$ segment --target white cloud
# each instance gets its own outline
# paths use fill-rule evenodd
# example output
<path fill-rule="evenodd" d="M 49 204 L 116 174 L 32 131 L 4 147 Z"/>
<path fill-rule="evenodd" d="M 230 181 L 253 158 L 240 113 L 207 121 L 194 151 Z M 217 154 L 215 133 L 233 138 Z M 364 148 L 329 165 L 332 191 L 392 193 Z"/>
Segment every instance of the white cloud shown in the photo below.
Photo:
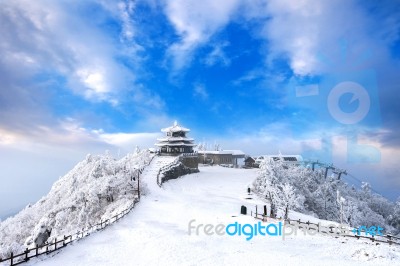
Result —
<path fill-rule="evenodd" d="M 80 69 L 76 71 L 80 81 L 88 88 L 95 92 L 93 93 L 103 94 L 108 92 L 109 88 L 106 86 L 104 74 L 102 71 L 93 71 L 86 69 Z"/>
<path fill-rule="evenodd" d="M 299 75 L 320 74 L 326 71 L 341 70 L 360 59 L 362 52 L 371 52 L 376 56 L 371 60 L 378 60 L 383 50 L 388 48 L 382 43 L 393 41 L 393 30 L 399 23 L 388 23 L 394 19 L 394 13 L 390 17 L 387 13 L 382 17 L 375 13 L 370 13 L 365 6 L 355 1 L 336 0 L 332 1 L 324 1 L 304 0 L 300 1 L 280 0 L 270 0 L 266 6 L 265 21 L 265 26 L 262 34 L 269 42 L 269 52 L 267 61 L 270 63 L 275 59 L 283 56 L 287 58 L 294 73 Z M 383 32 L 388 32 L 388 36 L 381 36 Z M 343 46 L 344 41 L 348 43 L 348 47 Z"/>
<path fill-rule="evenodd" d="M 44 72 L 64 77 L 72 91 L 88 100 L 99 101 L 107 101 L 114 105 L 118 102 L 119 95 L 135 86 L 135 73 L 117 60 L 118 57 L 127 56 L 133 61 L 140 57 L 135 53 L 141 47 L 135 43 L 135 26 L 133 22 L 134 5 L 131 1 L 103 4 L 104 10 L 98 9 L 102 16 L 82 16 L 77 10 L 86 5 L 98 5 L 97 1 L 91 1 L 72 6 L 62 1 L 31 1 L 17 0 L 2 3 L 0 14 L 1 31 L 0 54 L 3 59 L 0 63 L 0 69 L 7 69 L 16 78 L 11 82 L 16 83 L 21 80 L 30 80 L 36 75 Z M 107 19 L 119 20 L 121 24 L 121 39 L 115 38 L 106 30 L 97 26 Z M 25 85 L 25 89 L 29 91 L 30 87 Z M 139 91 L 138 87 L 133 91 Z"/>
<path fill-rule="evenodd" d="M 194 86 L 194 95 L 195 97 L 199 97 L 203 100 L 207 100 L 209 96 L 209 95 L 206 89 L 203 84 L 198 84 Z"/>
<path fill-rule="evenodd" d="M 257 69 L 253 69 L 247 72 L 242 76 L 233 81 L 232 83 L 237 86 L 237 85 L 241 85 L 242 83 L 249 82 L 263 77 L 267 74 L 262 69 L 256 68 Z"/>
<path fill-rule="evenodd" d="M 121 2 L 99 1 L 101 5 L 95 0 L 71 5 L 63 1 L 31 1 L 17 0 L 2 3 L 0 11 L 0 81 L 2 85 L 0 89 L 0 115 L 1 143 L 9 143 L 21 139 L 25 143 L 34 142 L 46 138 L 48 143 L 56 143 L 64 138 L 67 144 L 79 139 L 87 142 L 97 141 L 89 131 L 71 134 L 70 129 L 65 128 L 65 116 L 58 118 L 59 112 L 53 113 L 53 95 L 61 91 L 61 95 L 54 97 L 58 101 L 62 96 L 62 89 L 69 89 L 76 95 L 93 102 L 106 101 L 117 110 L 123 113 L 120 103 L 129 102 L 131 110 L 142 115 L 143 119 L 153 116 L 161 116 L 165 103 L 156 92 L 136 83 L 136 71 L 133 67 L 128 69 L 120 59 L 139 61 L 135 53 L 135 26 L 133 18 L 135 10 L 132 1 Z M 120 21 L 121 25 L 120 39 L 99 25 L 110 20 Z M 82 16 L 81 10 L 89 5 L 96 5 L 98 14 L 91 14 L 91 16 Z M 75 117 L 82 115 L 79 110 L 68 110 Z M 95 114 L 90 114 L 91 118 L 98 119 Z M 60 106 L 63 112 L 66 106 Z M 126 54 L 126 46 L 130 52 Z"/>
<path fill-rule="evenodd" d="M 46 194 L 56 180 L 70 170 L 78 162 L 84 159 L 87 153 L 95 154 L 104 153 L 107 149 L 113 157 L 120 157 L 133 151 L 136 145 L 143 149 L 153 147 L 157 137 L 161 137 L 161 133 L 111 133 L 100 130 L 90 130 L 82 126 L 80 122 L 71 118 L 60 120 L 57 125 L 50 126 L 40 125 L 23 134 L 5 130 L 0 128 L 0 166 L 2 170 L 0 174 L 0 193 L 7 201 L 0 201 L 0 217 L 14 213 L 30 203 L 34 203 Z"/>
<path fill-rule="evenodd" d="M 271 19 L 266 24 L 264 33 L 266 38 L 271 41 L 271 50 L 272 54 L 271 58 L 278 56 L 286 55 L 290 62 L 291 67 L 296 74 L 307 74 L 315 71 L 317 60 L 316 56 L 319 51 L 319 44 L 321 40 L 327 33 L 323 32 L 324 23 L 332 17 L 332 11 L 330 2 L 325 2 L 308 0 L 300 1 L 279 1 L 271 0 L 267 6 L 267 14 L 271 15 Z"/>
<path fill-rule="evenodd" d="M 388 44 L 395 42 L 399 37 L 398 30 L 400 23 L 395 14 L 391 14 L 382 8 L 375 8 L 380 14 L 369 14 L 367 8 L 356 1 L 348 1 L 342 0 L 326 1 L 304 0 L 299 1 L 285 0 L 271 0 L 243 1 L 239 0 L 219 1 L 165 1 L 165 13 L 181 39 L 169 47 L 168 53 L 172 58 L 175 70 L 181 69 L 189 64 L 195 50 L 208 42 L 211 38 L 228 24 L 238 18 L 244 18 L 248 21 L 257 21 L 265 25 L 259 35 L 268 41 L 268 48 L 266 56 L 266 63 L 271 65 L 276 58 L 287 58 L 294 73 L 299 75 L 318 74 L 324 71 L 332 70 L 332 60 L 336 71 L 344 62 L 340 61 L 344 55 L 341 45 L 341 41 L 346 40 L 351 46 L 347 52 L 352 52 L 354 56 L 359 56 L 361 51 L 373 50 L 378 59 L 381 55 L 381 42 Z M 217 46 L 206 61 L 211 65 L 215 63 L 216 56 L 223 60 L 222 50 Z M 321 59 L 321 54 L 329 59 Z M 350 55 L 349 60 L 353 60 Z"/>
<path fill-rule="evenodd" d="M 118 4 L 118 8 L 119 10 L 123 28 L 122 32 L 122 36 L 128 40 L 129 41 L 130 41 L 134 40 L 135 34 L 135 28 L 133 23 L 132 16 L 134 12 L 135 4 L 135 3 L 136 2 L 128 0 L 130 1 L 120 2 Z"/>
<path fill-rule="evenodd" d="M 16 136 L 10 132 L 6 132 L 5 130 L 0 129 L 0 146 L 3 145 L 9 145 L 16 142 Z"/>
<path fill-rule="evenodd" d="M 143 149 L 150 148 L 155 148 L 154 144 L 157 142 L 157 138 L 161 137 L 161 133 L 104 133 L 97 135 L 101 140 L 109 144 L 116 146 L 125 150 L 133 150 L 134 147 L 137 146 Z"/>
<path fill-rule="evenodd" d="M 231 17 L 237 9 L 240 3 L 240 0 L 231 0 L 219 1 L 207 0 L 203 1 L 189 0 L 179 0 L 177 1 L 166 1 L 165 6 L 165 12 L 168 18 L 174 27 L 176 32 L 180 37 L 180 41 L 171 45 L 169 49 L 169 53 L 172 57 L 174 69 L 178 70 L 186 66 L 187 63 L 190 62 L 192 54 L 196 48 L 206 43 L 210 37 L 221 29 L 230 21 Z"/>
<path fill-rule="evenodd" d="M 164 107 L 165 103 L 163 99 L 160 96 L 149 90 L 142 89 L 137 91 L 136 92 L 133 97 L 133 100 L 138 103 L 140 103 L 145 106 L 144 110 L 145 109 L 151 108 L 153 112 L 155 110 L 153 109 L 160 110 Z"/>
<path fill-rule="evenodd" d="M 229 46 L 229 43 L 228 42 L 224 42 L 214 46 L 212 51 L 208 54 L 204 60 L 206 65 L 211 66 L 216 64 L 219 63 L 224 66 L 229 66 L 231 62 L 231 59 L 225 54 L 224 49 L 225 47 Z"/>
<path fill-rule="evenodd" d="M 357 145 L 366 145 L 379 151 L 381 158 L 374 163 L 366 162 L 356 162 L 351 160 L 351 156 L 358 152 L 351 146 L 349 151 L 347 132 L 340 130 L 328 130 L 332 133 L 327 137 L 333 142 L 328 143 L 329 147 L 323 147 L 326 143 L 326 139 L 322 139 L 325 129 L 320 129 L 317 131 L 308 132 L 308 135 L 297 136 L 289 124 L 280 122 L 267 125 L 260 129 L 255 129 L 251 132 L 246 134 L 242 133 L 234 132 L 230 135 L 223 138 L 218 137 L 212 140 L 220 144 L 223 149 L 240 149 L 247 154 L 254 156 L 265 154 L 276 154 L 280 152 L 283 154 L 301 154 L 305 155 L 304 159 L 315 159 L 327 163 L 332 163 L 337 167 L 344 169 L 353 176 L 363 181 L 370 182 L 376 190 L 393 199 L 399 196 L 400 183 L 398 177 L 399 172 L 397 159 L 400 152 L 398 147 L 384 147 L 377 136 L 370 136 L 366 133 L 358 135 Z M 319 157 L 315 158 L 306 157 L 310 154 L 310 150 L 320 150 L 326 158 Z M 359 159 L 372 159 L 366 154 L 360 154 Z M 344 178 L 346 182 L 354 182 L 353 178 L 345 176 Z M 330 161 L 326 161 L 328 157 L 332 157 Z"/>

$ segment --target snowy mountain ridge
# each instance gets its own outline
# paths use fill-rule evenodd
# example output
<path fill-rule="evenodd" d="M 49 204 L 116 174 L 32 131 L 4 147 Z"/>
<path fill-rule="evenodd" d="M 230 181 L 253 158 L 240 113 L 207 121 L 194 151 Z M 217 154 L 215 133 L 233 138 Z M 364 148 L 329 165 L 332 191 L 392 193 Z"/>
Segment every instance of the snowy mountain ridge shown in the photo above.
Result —
<path fill-rule="evenodd" d="M 85 265 L 91 265 L 116 263 L 120 265 L 133 260 L 139 265 L 159 264 L 163 259 L 172 264 L 198 264 L 198 254 L 210 252 L 210 259 L 202 259 L 208 263 L 247 262 L 237 255 L 244 252 L 252 255 L 253 260 L 260 262 L 267 260 L 291 263 L 299 256 L 306 261 L 312 262 L 333 260 L 343 262 L 371 260 L 389 264 L 400 258 L 399 248 L 388 246 L 376 246 L 370 243 L 349 239 L 342 240 L 323 236 L 295 236 L 283 242 L 276 238 L 255 238 L 247 244 L 240 238 L 225 237 L 187 236 L 187 222 L 195 219 L 200 223 L 256 223 L 252 216 L 238 216 L 240 206 L 245 205 L 251 208 L 255 205 L 266 205 L 266 200 L 273 204 L 267 204 L 269 209 L 276 208 L 276 213 L 282 213 L 284 205 L 309 215 L 291 211 L 289 215 L 291 219 L 305 219 L 315 222 L 330 223 L 325 215 L 332 215 L 334 221 L 339 219 L 338 207 L 334 197 L 339 187 L 343 196 L 351 202 L 355 201 L 359 198 L 350 199 L 349 195 L 358 196 L 356 192 L 349 194 L 345 185 L 333 180 L 321 180 L 320 172 L 300 167 L 283 167 L 278 161 L 274 164 L 263 164 L 260 170 L 232 169 L 220 167 L 203 167 L 200 173 L 169 181 L 160 189 L 156 179 L 159 169 L 175 161 L 177 157 L 167 156 L 155 156 L 145 151 L 129 154 L 118 161 L 107 155 L 93 156 L 89 155 L 72 170 L 54 184 L 49 194 L 33 205 L 26 208 L 14 217 L 0 223 L 1 257 L 5 257 L 12 252 L 21 252 L 26 246 L 36 243 L 40 234 L 49 231 L 49 242 L 58 236 L 70 234 L 103 220 L 107 219 L 127 208 L 135 197 L 134 191 L 138 182 L 132 179 L 143 166 L 147 165 L 142 172 L 140 180 L 141 194 L 146 197 L 120 224 L 93 236 L 84 242 L 78 242 L 66 249 L 58 256 L 43 260 L 46 256 L 31 260 L 30 263 L 41 263 L 49 265 L 76 265 L 77 260 Z M 250 200 L 245 192 L 250 185 L 259 196 Z M 156 259 L 145 255 L 156 250 L 160 253 Z M 371 196 L 367 206 L 376 204 L 377 200 Z M 340 257 L 334 257 L 332 251 L 340 249 Z M 264 252 L 266 243 L 270 248 L 268 254 Z M 177 256 L 170 256 L 178 250 L 182 253 Z M 315 257 L 312 252 L 319 252 L 322 256 Z M 214 246 L 213 251 L 208 250 L 207 246 Z M 233 254 L 225 248 L 238 251 Z M 129 252 L 144 249 L 144 252 Z M 363 214 L 355 217 L 367 218 Z M 99 258 L 94 261 L 91 254 Z M 117 252 L 119 257 L 112 256 Z M 388 218 L 381 215 L 382 219 Z"/>
<path fill-rule="evenodd" d="M 8 257 L 11 252 L 17 253 L 23 251 L 26 246 L 41 245 L 45 242 L 61 236 L 75 233 L 79 230 L 89 227 L 101 220 L 107 220 L 128 207 L 136 196 L 138 171 L 148 164 L 153 156 L 147 151 L 137 151 L 118 160 L 111 158 L 108 154 L 95 156 L 87 155 L 86 159 L 77 164 L 71 171 L 54 183 L 49 193 L 33 205 L 29 205 L 16 215 L 5 220 L 0 223 L 0 257 Z"/>
<path fill-rule="evenodd" d="M 259 175 L 257 169 L 236 169 L 214 166 L 200 167 L 200 172 L 189 175 L 164 183 L 161 189 L 156 187 L 147 194 L 128 216 L 113 226 L 65 249 L 57 256 L 41 257 L 32 260 L 27 264 L 46 266 L 60 265 L 67 266 L 83 265 L 87 266 L 110 265 L 263 265 L 341 265 L 393 265 L 400 260 L 400 250 L 397 246 L 381 245 L 367 241 L 350 238 L 337 238 L 318 234 L 314 235 L 291 235 L 284 240 L 280 237 L 272 237 L 257 235 L 248 242 L 245 236 L 209 235 L 204 233 L 204 226 L 208 224 L 216 225 L 221 224 L 227 225 L 237 222 L 241 224 L 254 224 L 260 221 L 249 215 L 240 215 L 241 204 L 247 206 L 248 210 L 254 210 L 256 204 L 260 209 L 265 203 L 264 198 L 248 197 L 247 188 Z M 328 225 L 331 221 L 326 221 L 293 211 L 289 215 L 290 219 L 306 221 Z M 203 225 L 200 233 L 188 234 L 188 225 L 193 219 L 195 225 Z M 157 156 L 146 169 L 157 168 Z M 264 225 L 275 223 L 274 219 L 269 219 Z"/>
<path fill-rule="evenodd" d="M 279 161 L 264 161 L 260 166 L 259 174 L 252 185 L 255 192 L 271 204 L 272 210 L 276 213 L 278 209 L 292 209 L 321 219 L 333 221 L 348 225 L 352 227 L 367 226 L 380 226 L 385 228 L 385 232 L 394 235 L 400 235 L 400 198 L 396 203 L 392 202 L 380 195 L 372 192 L 370 185 L 365 182 L 360 189 L 348 185 L 340 179 L 332 177 L 325 178 L 323 169 L 310 170 L 310 168 L 292 165 L 286 165 Z"/>

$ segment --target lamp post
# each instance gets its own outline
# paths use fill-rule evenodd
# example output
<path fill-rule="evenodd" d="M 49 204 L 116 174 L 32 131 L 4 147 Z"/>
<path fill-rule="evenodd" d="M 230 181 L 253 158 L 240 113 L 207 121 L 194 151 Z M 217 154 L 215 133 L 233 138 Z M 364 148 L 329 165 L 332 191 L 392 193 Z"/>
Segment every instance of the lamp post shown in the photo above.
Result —
<path fill-rule="evenodd" d="M 138 197 L 140 201 L 140 180 L 139 182 L 140 178 L 140 174 L 138 169 L 137 173 L 138 185 Z"/>

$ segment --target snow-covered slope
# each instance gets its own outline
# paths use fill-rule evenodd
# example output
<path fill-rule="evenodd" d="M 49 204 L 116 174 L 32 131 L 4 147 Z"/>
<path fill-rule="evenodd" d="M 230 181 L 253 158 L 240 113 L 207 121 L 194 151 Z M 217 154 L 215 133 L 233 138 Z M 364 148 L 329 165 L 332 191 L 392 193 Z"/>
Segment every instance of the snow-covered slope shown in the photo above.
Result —
<path fill-rule="evenodd" d="M 173 162 L 177 157 L 173 156 L 156 156 L 152 161 L 150 165 L 145 168 L 141 176 L 141 177 L 140 181 L 144 184 L 142 194 L 145 194 L 154 192 L 159 190 L 159 186 L 157 184 L 157 175 L 159 171 L 159 169 Z"/>
<path fill-rule="evenodd" d="M 275 208 L 279 208 L 283 209 L 287 206 L 292 209 L 321 218 L 332 221 L 340 222 L 354 227 L 367 226 L 380 226 L 384 228 L 384 234 L 400 235 L 400 199 L 395 203 L 372 191 L 371 187 L 365 182 L 360 189 L 349 185 L 341 177 L 340 179 L 335 175 L 325 178 L 325 168 L 312 170 L 311 168 L 292 165 L 291 166 L 283 164 L 281 160 L 273 161 L 268 160 L 260 163 L 260 173 L 253 185 L 254 190 L 260 197 L 267 198 Z"/>
<path fill-rule="evenodd" d="M 11 251 L 15 253 L 25 249 L 24 243 L 30 245 L 45 241 L 46 230 L 50 240 L 57 237 L 74 233 L 83 228 L 87 228 L 101 220 L 107 219 L 127 208 L 135 197 L 134 192 L 138 183 L 130 178 L 137 175 L 137 171 L 148 163 L 152 156 L 148 151 L 141 151 L 133 154 L 129 154 L 120 160 L 116 160 L 107 155 L 94 156 L 88 155 L 85 160 L 79 163 L 67 174 L 55 182 L 49 193 L 35 204 L 27 207 L 15 216 L 0 223 L 0 257 L 7 258 Z"/>
<path fill-rule="evenodd" d="M 192 219 L 196 220 L 194 224 L 227 224 L 235 222 L 252 224 L 258 222 L 249 216 L 238 215 L 241 204 L 253 209 L 256 204 L 265 204 L 257 199 L 247 199 L 246 191 L 257 176 L 256 170 L 233 169 L 218 167 L 201 167 L 199 173 L 189 175 L 164 183 L 162 189 L 158 188 L 145 196 L 133 211 L 123 219 L 100 233 L 91 236 L 68 247 L 52 258 L 42 257 L 29 261 L 27 265 L 224 265 L 365 265 L 394 265 L 400 261 L 400 250 L 393 246 L 365 243 L 361 240 L 340 238 L 318 235 L 312 236 L 308 235 L 289 236 L 284 242 L 281 237 L 258 236 L 249 241 L 243 236 L 214 235 L 208 236 L 203 233 L 188 235 L 188 224 Z M 304 219 L 317 219 L 293 212 L 292 217 Z M 153 170 L 148 169 L 148 174 L 158 168 L 152 162 Z"/>

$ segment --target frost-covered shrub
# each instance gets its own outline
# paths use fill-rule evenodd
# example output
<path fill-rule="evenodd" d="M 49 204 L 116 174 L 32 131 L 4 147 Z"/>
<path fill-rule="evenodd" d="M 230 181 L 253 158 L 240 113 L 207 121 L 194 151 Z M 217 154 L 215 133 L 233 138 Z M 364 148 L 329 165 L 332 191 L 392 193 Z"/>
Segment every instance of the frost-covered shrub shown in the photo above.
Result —
<path fill-rule="evenodd" d="M 276 208 L 285 209 L 287 205 L 292 209 L 305 212 L 319 218 L 340 222 L 341 218 L 346 223 L 352 226 L 364 226 L 378 225 L 384 227 L 387 232 L 398 234 L 400 229 L 400 199 L 396 204 L 377 194 L 372 192 L 369 184 L 364 183 L 360 190 L 350 187 L 345 183 L 333 177 L 325 178 L 324 170 L 318 169 L 314 171 L 306 167 L 290 165 L 284 165 L 279 161 L 266 161 L 261 164 L 259 174 L 253 184 L 253 190 L 259 195 L 271 203 L 271 207 L 275 206 Z M 341 198 L 340 205 L 338 199 L 339 194 Z"/>
<path fill-rule="evenodd" d="M 146 165 L 152 157 L 148 151 L 140 151 L 136 153 L 130 154 L 119 160 L 115 160 L 106 154 L 97 156 L 89 155 L 83 161 L 79 163 L 67 174 L 54 183 L 49 193 L 33 205 L 29 205 L 16 215 L 0 223 L 0 258 L 8 257 L 11 252 L 18 253 L 22 251 L 28 246 L 37 244 L 42 245 L 44 241 L 71 234 L 95 224 L 99 221 L 108 219 L 125 209 L 130 205 L 134 197 L 133 192 L 137 185 L 137 181 L 132 181 L 132 176 L 136 176 L 138 170 Z"/>

